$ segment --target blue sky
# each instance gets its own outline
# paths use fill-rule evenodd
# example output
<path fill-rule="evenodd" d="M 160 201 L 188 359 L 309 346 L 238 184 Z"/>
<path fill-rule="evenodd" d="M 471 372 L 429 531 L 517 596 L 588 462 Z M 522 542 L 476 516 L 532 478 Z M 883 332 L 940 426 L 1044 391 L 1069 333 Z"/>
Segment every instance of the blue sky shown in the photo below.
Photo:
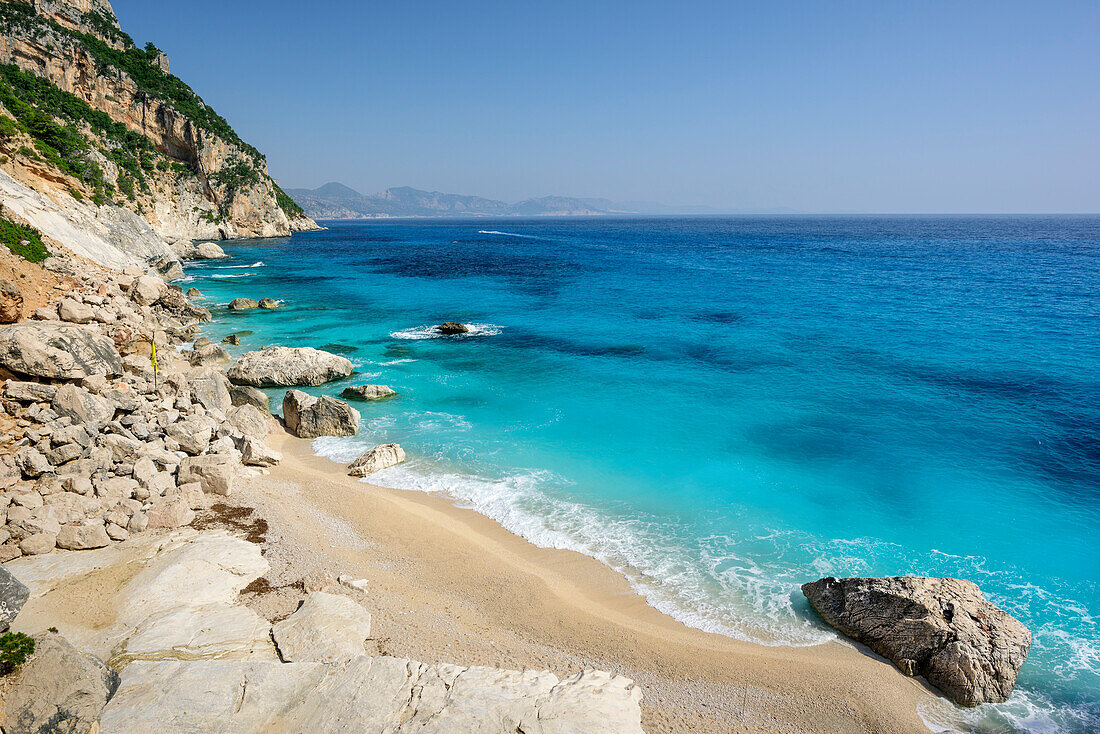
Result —
<path fill-rule="evenodd" d="M 122 25 L 140 45 L 150 39 L 169 54 L 173 70 L 267 155 L 272 172 L 287 187 L 313 186 L 337 179 L 365 193 L 401 185 L 512 200 L 554 194 L 752 209 L 786 207 L 807 211 L 926 212 L 1100 212 L 1100 2 L 831 2 L 809 3 L 663 2 L 289 2 L 282 0 L 194 0 L 184 3 L 113 0 Z"/>

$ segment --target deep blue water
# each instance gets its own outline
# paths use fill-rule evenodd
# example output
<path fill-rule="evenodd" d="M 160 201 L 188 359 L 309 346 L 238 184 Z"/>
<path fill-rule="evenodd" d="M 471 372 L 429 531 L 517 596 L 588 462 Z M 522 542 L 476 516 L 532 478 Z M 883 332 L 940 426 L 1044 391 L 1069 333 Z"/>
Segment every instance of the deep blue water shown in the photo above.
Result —
<path fill-rule="evenodd" d="M 233 260 L 196 264 L 189 269 L 216 315 L 211 337 L 248 329 L 237 352 L 272 344 L 315 346 L 348 355 L 360 374 L 312 391 L 337 394 L 346 383 L 381 382 L 402 393 L 393 401 L 360 405 L 365 423 L 358 438 L 317 440 L 317 451 L 344 460 L 377 443 L 397 440 L 411 455 L 408 464 L 373 476 L 374 483 L 448 493 L 539 544 L 581 550 L 622 570 L 653 605 L 697 627 L 774 644 L 811 644 L 833 637 L 809 612 L 798 585 L 821 576 L 913 574 L 967 578 L 1032 629 L 1035 641 L 1012 702 L 961 714 L 983 731 L 1092 731 L 1100 729 L 1100 348 L 1100 217 L 567 219 L 329 223 L 328 231 L 226 246 Z M 280 311 L 229 313 L 223 304 L 235 296 L 284 298 Z M 439 339 L 426 328 L 447 319 L 478 324 L 472 336 Z M 932 721 L 960 715 L 946 703 L 922 712 Z"/>

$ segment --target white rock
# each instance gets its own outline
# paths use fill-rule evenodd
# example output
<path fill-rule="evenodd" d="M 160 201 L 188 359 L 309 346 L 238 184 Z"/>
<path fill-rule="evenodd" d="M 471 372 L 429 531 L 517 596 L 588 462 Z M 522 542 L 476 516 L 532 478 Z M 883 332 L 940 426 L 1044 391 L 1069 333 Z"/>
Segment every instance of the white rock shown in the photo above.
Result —
<path fill-rule="evenodd" d="M 364 642 L 370 636 L 371 616 L 363 607 L 348 597 L 318 591 L 310 594 L 295 613 L 272 627 L 272 634 L 283 662 L 342 662 L 365 654 Z"/>
<path fill-rule="evenodd" d="M 397 444 L 391 443 L 374 447 L 363 454 L 352 462 L 348 467 L 350 476 L 363 477 L 380 470 L 394 466 L 406 460 L 405 451 Z"/>
<path fill-rule="evenodd" d="M 270 623 L 251 610 L 242 606 L 208 605 L 182 607 L 151 615 L 141 623 L 127 640 L 121 653 L 128 661 L 145 658 L 157 659 L 167 651 L 183 659 L 210 658 L 276 660 L 270 639 Z"/>
<path fill-rule="evenodd" d="M 59 318 L 63 321 L 81 324 L 85 324 L 95 320 L 95 311 L 89 306 L 79 302 L 71 298 L 62 298 L 58 304 Z"/>
<path fill-rule="evenodd" d="M 312 348 L 274 347 L 245 353 L 228 370 L 228 378 L 236 384 L 266 387 L 316 385 L 351 375 L 352 369 L 350 359 Z"/>
<path fill-rule="evenodd" d="M 262 732 L 273 733 L 337 731 L 402 734 L 451 734 L 471 732 L 497 734 L 641 734 L 640 691 L 626 678 L 589 670 L 560 682 L 552 673 L 424 664 L 405 659 L 363 656 L 342 665 L 311 663 L 270 663 L 224 660 L 137 662 L 126 668 L 119 690 L 103 712 L 102 721 L 104 732 L 157 732 L 165 734 L 200 731 Z"/>
<path fill-rule="evenodd" d="M 247 465 L 267 467 L 276 465 L 281 462 L 282 458 L 281 454 L 277 451 L 269 447 L 258 439 L 247 435 L 242 442 L 242 462 Z"/>

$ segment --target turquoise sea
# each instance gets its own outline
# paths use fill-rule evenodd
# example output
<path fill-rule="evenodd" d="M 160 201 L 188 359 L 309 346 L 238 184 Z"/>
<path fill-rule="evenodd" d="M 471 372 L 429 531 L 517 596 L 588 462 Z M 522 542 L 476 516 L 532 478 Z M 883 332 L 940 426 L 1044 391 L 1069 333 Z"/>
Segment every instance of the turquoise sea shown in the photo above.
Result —
<path fill-rule="evenodd" d="M 357 367 L 352 379 L 311 390 L 336 395 L 350 383 L 386 383 L 402 394 L 391 401 L 363 405 L 360 436 L 315 441 L 317 452 L 343 461 L 380 442 L 399 441 L 411 461 L 371 477 L 374 483 L 449 494 L 539 545 L 580 550 L 622 571 L 652 605 L 693 626 L 768 644 L 809 645 L 834 637 L 811 613 L 797 587 L 821 576 L 918 574 L 967 578 L 1034 631 L 1034 645 L 1011 702 L 966 712 L 940 702 L 921 712 L 931 724 L 962 720 L 973 731 L 1087 732 L 1100 729 L 1100 217 L 835 217 L 327 221 L 328 231 L 225 245 L 231 260 L 190 264 L 188 273 L 215 315 L 209 337 L 247 331 L 234 353 L 267 345 L 313 346 L 347 355 Z M 223 305 L 237 295 L 284 300 L 279 311 L 231 313 Z M 429 327 L 448 319 L 477 325 L 466 337 L 438 337 Z"/>

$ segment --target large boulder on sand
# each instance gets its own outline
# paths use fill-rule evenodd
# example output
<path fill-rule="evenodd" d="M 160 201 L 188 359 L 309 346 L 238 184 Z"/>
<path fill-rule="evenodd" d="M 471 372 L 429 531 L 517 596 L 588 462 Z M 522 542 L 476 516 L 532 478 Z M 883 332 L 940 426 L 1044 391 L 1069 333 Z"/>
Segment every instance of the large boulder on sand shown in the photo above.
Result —
<path fill-rule="evenodd" d="M 361 414 L 343 401 L 327 396 L 315 397 L 298 390 L 286 391 L 283 402 L 283 414 L 287 429 L 295 435 L 302 438 L 314 438 L 322 436 L 348 436 L 357 434 Z"/>
<path fill-rule="evenodd" d="M 24 302 L 23 296 L 19 288 L 13 283 L 5 279 L 0 279 L 0 323 L 13 323 L 21 319 Z"/>
<path fill-rule="evenodd" d="M 122 359 L 110 338 L 78 325 L 58 322 L 27 322 L 0 328 L 0 365 L 12 373 L 40 378 L 76 380 L 93 375 L 117 376 L 123 373 Z"/>
<path fill-rule="evenodd" d="M 969 706 L 1006 701 L 1012 692 L 1017 674 L 1029 651 L 1032 635 L 1022 623 L 986 600 L 977 586 L 969 581 L 946 578 L 908 577 L 838 579 L 831 576 L 802 586 L 803 593 L 827 623 L 894 662 L 908 676 L 921 676 L 960 705 Z"/>
<path fill-rule="evenodd" d="M 341 397 L 368 401 L 379 400 L 397 395 L 396 391 L 386 385 L 364 384 L 366 385 L 350 386 L 342 390 Z"/>
<path fill-rule="evenodd" d="M 350 476 L 363 477 L 386 468 L 394 466 L 406 460 L 406 455 L 402 448 L 395 442 L 374 447 L 353 461 L 348 467 Z"/>
<path fill-rule="evenodd" d="M 0 703 L 0 724 L 5 732 L 67 732 L 80 733 L 98 731 L 98 722 L 104 707 L 118 688 L 121 679 L 117 673 L 97 658 L 76 649 L 62 637 L 53 633 L 34 635 L 35 652 L 6 679 Z"/>
<path fill-rule="evenodd" d="M 331 353 L 311 348 L 273 347 L 245 353 L 229 369 L 228 376 L 232 382 L 257 387 L 300 386 L 313 386 L 351 375 L 352 365 L 348 359 Z"/>

